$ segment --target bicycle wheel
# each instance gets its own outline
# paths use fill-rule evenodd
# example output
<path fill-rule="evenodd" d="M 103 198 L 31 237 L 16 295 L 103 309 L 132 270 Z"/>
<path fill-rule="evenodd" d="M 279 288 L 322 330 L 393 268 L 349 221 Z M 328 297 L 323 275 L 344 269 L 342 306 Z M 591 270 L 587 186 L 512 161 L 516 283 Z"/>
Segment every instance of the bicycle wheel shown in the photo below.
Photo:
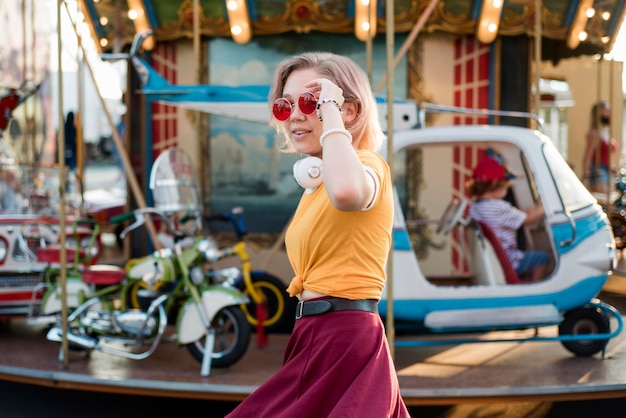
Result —
<path fill-rule="evenodd" d="M 251 331 L 244 314 L 238 306 L 231 306 L 223 309 L 217 313 L 212 322 L 213 326 L 216 330 L 215 341 L 212 357 L 211 366 L 217 368 L 222 368 L 227 367 L 237 362 L 246 353 L 249 343 Z M 203 337 L 196 341 L 185 345 L 189 352 L 197 361 L 201 363 L 205 352 L 205 338 Z"/>
<path fill-rule="evenodd" d="M 265 298 L 267 310 L 265 314 L 266 316 L 262 323 L 266 332 L 290 332 L 293 327 L 293 321 L 295 321 L 295 298 L 291 298 L 286 291 L 286 285 L 279 279 L 265 272 L 252 272 L 252 283 L 256 291 L 261 291 Z M 242 277 L 237 283 L 237 287 L 241 290 L 243 294 L 249 297 L 250 301 L 248 304 L 242 304 L 241 308 L 244 313 L 249 324 L 255 329 L 258 323 L 256 306 L 250 293 L 250 290 L 246 288 Z"/>

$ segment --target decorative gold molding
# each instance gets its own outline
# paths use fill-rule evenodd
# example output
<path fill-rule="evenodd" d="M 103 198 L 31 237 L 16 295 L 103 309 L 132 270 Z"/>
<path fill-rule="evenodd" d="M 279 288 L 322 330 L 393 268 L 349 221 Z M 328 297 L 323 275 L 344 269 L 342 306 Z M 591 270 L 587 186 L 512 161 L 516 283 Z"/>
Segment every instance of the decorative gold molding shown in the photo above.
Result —
<path fill-rule="evenodd" d="M 333 33 L 354 33 L 354 19 L 348 17 L 345 10 L 335 8 L 328 5 L 320 5 L 320 2 L 308 0 L 293 0 L 285 3 L 284 13 L 269 17 L 260 16 L 252 25 L 254 34 L 265 35 L 281 33 L 292 31 L 299 33 L 310 33 L 312 30 Z"/>
<path fill-rule="evenodd" d="M 154 31 L 159 41 L 169 41 L 178 39 L 184 37 L 189 38 L 193 38 L 193 0 L 184 0 L 181 4 L 178 10 L 178 19 L 171 23 L 162 26 Z M 200 13 L 199 20 L 201 35 L 212 37 L 230 37 L 230 29 L 226 17 L 222 17 L 218 19 L 209 19 L 205 14 L 201 4 L 198 9 Z"/>
<path fill-rule="evenodd" d="M 421 192 L 423 188 L 423 154 L 421 148 L 407 149 L 406 158 L 406 194 L 407 198 L 406 217 L 411 220 L 428 220 L 428 214 L 420 207 L 421 197 Z M 418 37 L 415 42 L 411 45 L 407 54 L 407 67 L 408 97 L 418 102 L 434 102 L 433 98 L 425 95 L 425 88 L 423 38 Z M 427 223 L 423 224 L 408 224 L 409 235 L 413 248 L 418 259 L 425 259 L 428 255 L 430 248 L 439 249 L 443 248 L 443 243 L 437 243 L 433 240 L 431 231 Z M 436 115 L 431 114 L 427 116 L 427 124 L 431 124 Z"/>
<path fill-rule="evenodd" d="M 288 0 L 283 2 L 256 2 L 255 20 L 251 22 L 252 36 L 276 35 L 291 32 L 301 34 L 316 32 L 340 34 L 354 34 L 354 17 L 349 15 L 348 0 L 330 0 L 324 1 L 302 0 Z M 425 23 L 422 33 L 445 32 L 459 35 L 472 34 L 476 32 L 477 21 L 472 17 L 472 2 L 468 0 L 443 0 L 438 3 Z M 533 38 L 535 30 L 536 3 L 531 0 L 507 0 L 498 32 L 500 36 L 512 36 L 525 35 Z M 193 0 L 178 0 L 177 16 L 168 19 L 155 29 L 155 35 L 158 41 L 171 41 L 176 39 L 193 37 Z M 542 36 L 554 40 L 565 40 L 569 29 L 563 26 L 567 7 L 556 0 L 543 2 L 541 13 L 542 23 Z M 394 29 L 396 33 L 409 33 L 432 0 L 398 0 L 394 20 Z M 212 3 L 208 6 L 202 3 L 211 10 L 205 10 L 200 6 L 200 29 L 202 37 L 231 37 L 227 18 L 224 10 Z M 597 16 L 595 21 L 591 20 L 588 29 L 591 35 L 587 43 L 607 50 L 614 39 L 615 33 L 610 40 L 603 39 L 606 25 Z M 132 41 L 132 29 L 122 28 L 117 34 L 117 45 L 129 45 Z M 376 22 L 378 36 L 386 34 L 386 19 L 379 16 Z M 113 13 L 110 1 L 103 1 L 96 8 L 105 15 Z M 114 46 L 113 31 L 106 34 L 110 46 L 102 49 L 110 50 Z M 618 0 L 614 0 L 605 7 L 614 12 Z M 211 13 L 208 18 L 206 12 Z"/>
<path fill-rule="evenodd" d="M 477 21 L 472 20 L 470 15 L 466 12 L 462 12 L 458 14 L 454 14 L 451 10 L 445 7 L 447 5 L 443 2 L 439 2 L 434 10 L 432 15 L 427 21 L 425 27 L 425 32 L 443 31 L 461 34 L 475 33 Z M 426 8 L 427 1 L 421 1 L 421 7 L 417 10 L 421 11 L 425 6 Z M 419 18 L 419 14 L 410 17 L 415 21 Z"/>
<path fill-rule="evenodd" d="M 535 2 L 531 3 L 527 3 L 521 8 L 515 8 L 505 7 L 502 17 L 502 19 L 499 30 L 499 34 L 506 34 L 510 36 L 518 35 L 531 32 L 534 32 L 534 24 L 530 24 L 529 22 L 532 16 L 534 16 L 535 10 Z"/>
<path fill-rule="evenodd" d="M 421 12 L 428 4 L 424 3 L 420 6 L 417 1 L 411 1 L 411 7 L 407 10 L 402 12 L 396 13 L 394 21 L 394 28 L 396 32 L 410 32 L 413 28 L 418 19 Z M 385 34 L 387 28 L 386 19 L 377 19 L 377 33 L 381 34 Z"/>
<path fill-rule="evenodd" d="M 418 37 L 414 43 L 410 47 L 407 56 L 407 73 L 408 93 L 408 97 L 418 102 L 433 102 L 433 97 L 425 95 L 425 81 L 423 61 L 423 38 Z"/>

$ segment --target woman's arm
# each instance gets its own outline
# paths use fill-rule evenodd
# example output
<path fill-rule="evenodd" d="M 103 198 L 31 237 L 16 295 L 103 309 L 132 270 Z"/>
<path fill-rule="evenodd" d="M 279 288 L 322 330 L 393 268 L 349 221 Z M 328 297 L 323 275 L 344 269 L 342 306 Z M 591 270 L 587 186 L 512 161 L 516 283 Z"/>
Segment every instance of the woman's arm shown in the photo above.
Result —
<path fill-rule="evenodd" d="M 324 184 L 329 197 L 334 206 L 341 211 L 359 211 L 365 208 L 372 200 L 375 190 L 374 179 L 366 171 L 352 146 L 351 142 L 342 134 L 333 133 L 325 138 L 323 148 Z M 326 123 L 326 112 L 324 118 L 324 130 L 333 129 L 326 126 L 333 126 L 333 122 Z"/>
<path fill-rule="evenodd" d="M 333 83 L 326 79 L 313 80 L 310 84 L 318 84 L 320 88 L 319 100 L 331 98 L 336 100 L 341 96 L 342 108 L 342 114 L 333 102 L 323 103 L 320 108 L 323 119 L 323 132 L 338 130 L 323 137 L 323 147 L 322 156 L 324 171 L 324 184 L 330 200 L 337 209 L 343 211 L 359 211 L 365 208 L 371 201 L 375 192 L 375 184 L 373 178 L 366 171 L 358 157 L 350 139 L 346 134 L 337 131 L 345 129 L 345 123 L 349 123 L 357 117 L 357 105 L 353 103 L 343 103 L 342 91 Z"/>

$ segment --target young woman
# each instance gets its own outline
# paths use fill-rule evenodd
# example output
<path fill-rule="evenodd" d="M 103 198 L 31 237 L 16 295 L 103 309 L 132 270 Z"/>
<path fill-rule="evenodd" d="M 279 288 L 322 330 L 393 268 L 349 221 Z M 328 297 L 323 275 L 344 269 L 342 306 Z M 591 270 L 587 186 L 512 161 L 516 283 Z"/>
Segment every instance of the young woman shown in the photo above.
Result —
<path fill-rule="evenodd" d="M 376 309 L 386 280 L 385 267 L 390 248 L 393 217 L 392 187 L 389 167 L 377 152 L 383 140 L 375 101 L 366 74 L 351 59 L 328 53 L 306 53 L 284 60 L 277 69 L 270 98 L 273 114 L 272 125 L 286 138 L 285 149 L 321 159 L 323 181 L 303 194 L 286 235 L 286 247 L 295 275 L 288 288 L 290 295 L 299 298 L 295 326 L 286 348 L 282 369 L 241 403 L 228 417 L 278 418 L 283 417 L 409 417 L 401 397 L 395 367 L 390 356 L 383 325 Z"/>
<path fill-rule="evenodd" d="M 583 182 L 588 189 L 594 192 L 607 193 L 611 162 L 611 154 L 615 152 L 617 148 L 617 143 L 610 133 L 610 118 L 611 112 L 609 103 L 606 101 L 599 101 L 592 106 L 590 118 L 590 127 L 586 135 L 586 139 L 585 148 L 583 156 L 583 168 L 585 171 L 583 177 Z"/>

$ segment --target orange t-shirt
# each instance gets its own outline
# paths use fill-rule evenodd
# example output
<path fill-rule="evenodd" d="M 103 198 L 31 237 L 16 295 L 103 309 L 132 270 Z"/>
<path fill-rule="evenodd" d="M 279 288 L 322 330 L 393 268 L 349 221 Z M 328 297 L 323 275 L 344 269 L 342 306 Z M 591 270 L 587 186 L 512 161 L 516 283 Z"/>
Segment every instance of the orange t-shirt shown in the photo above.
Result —
<path fill-rule="evenodd" d="M 371 151 L 358 151 L 357 154 L 363 165 L 372 169 L 378 179 L 378 189 L 376 199 L 369 209 L 356 212 L 343 212 L 336 209 L 329 200 L 323 183 L 310 194 L 304 193 L 297 208 L 285 238 L 286 249 L 295 274 L 288 288 L 289 295 L 296 296 L 304 289 L 331 296 L 352 299 L 381 299 L 386 277 L 385 269 L 391 244 L 391 235 L 393 223 L 393 197 L 390 173 L 388 165 L 380 155 Z"/>

